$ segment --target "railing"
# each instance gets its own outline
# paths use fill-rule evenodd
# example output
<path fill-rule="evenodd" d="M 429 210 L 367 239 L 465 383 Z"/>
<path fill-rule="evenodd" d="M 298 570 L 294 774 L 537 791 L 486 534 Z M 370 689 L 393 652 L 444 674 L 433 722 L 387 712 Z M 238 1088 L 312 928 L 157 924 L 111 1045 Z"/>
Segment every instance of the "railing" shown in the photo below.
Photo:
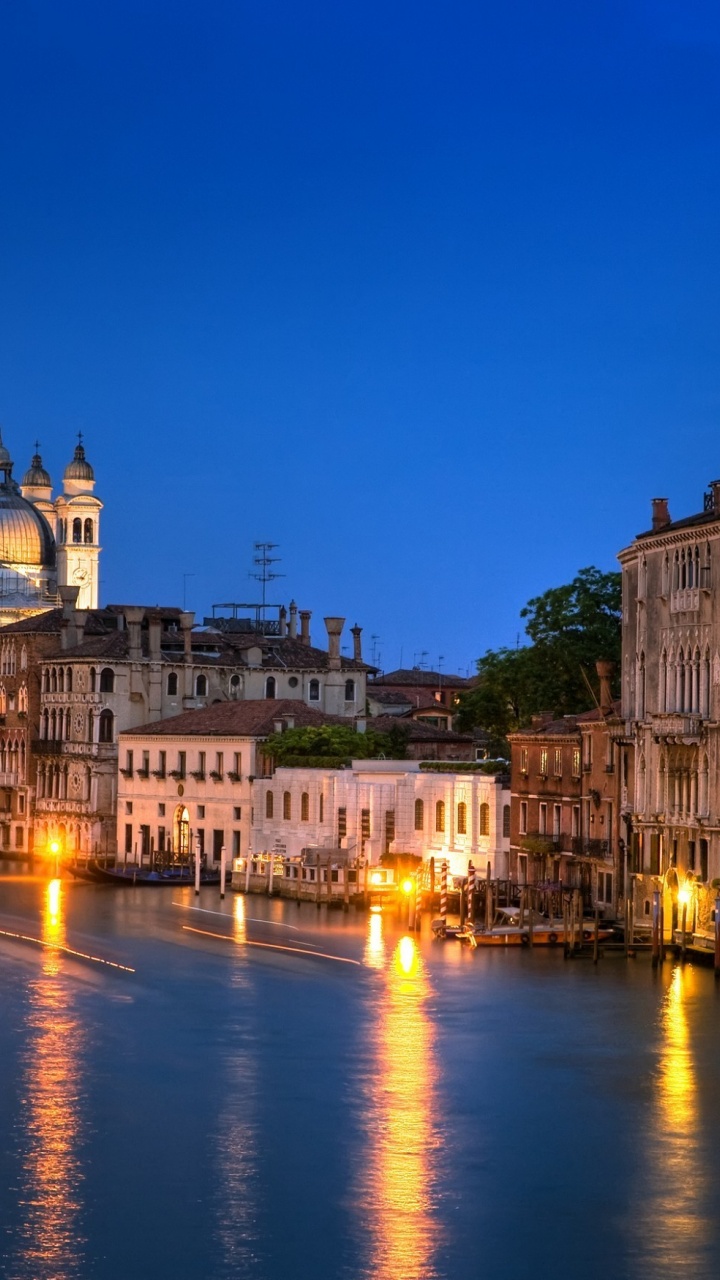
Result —
<path fill-rule="evenodd" d="M 36 755 L 57 755 L 62 753 L 64 744 L 63 740 L 53 739 L 40 739 L 32 742 L 31 747 L 32 752 Z"/>
<path fill-rule="evenodd" d="M 689 715 L 681 713 L 664 713 L 651 716 L 654 734 L 663 738 L 699 738 L 701 734 L 703 721 L 699 715 Z"/>
<path fill-rule="evenodd" d="M 567 852 L 571 852 L 571 839 L 567 833 L 550 833 L 528 832 L 520 837 L 520 845 L 524 851 L 539 854 L 549 854 Z"/>
<path fill-rule="evenodd" d="M 700 599 L 699 588 L 687 588 L 671 592 L 670 603 L 670 612 L 682 612 L 695 611 L 699 609 Z"/>
<path fill-rule="evenodd" d="M 579 837 L 573 837 L 572 842 L 572 852 L 578 856 L 588 856 L 606 859 L 610 857 L 611 853 L 609 840 Z"/>

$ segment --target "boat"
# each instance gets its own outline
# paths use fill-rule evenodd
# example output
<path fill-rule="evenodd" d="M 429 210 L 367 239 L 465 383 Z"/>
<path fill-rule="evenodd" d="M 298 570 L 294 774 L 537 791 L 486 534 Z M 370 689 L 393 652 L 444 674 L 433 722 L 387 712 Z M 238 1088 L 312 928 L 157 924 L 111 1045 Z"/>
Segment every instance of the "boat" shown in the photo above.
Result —
<path fill-rule="evenodd" d="M 195 871 L 193 866 L 186 864 L 173 864 L 163 867 L 139 867 L 135 864 L 117 866 L 110 868 L 90 860 L 84 867 L 68 866 L 68 870 L 78 878 L 95 883 L 119 885 L 127 884 L 138 886 L 170 886 L 195 885 Z M 220 870 L 202 867 L 200 874 L 200 886 L 218 884 L 220 881 Z"/>
<path fill-rule="evenodd" d="M 446 926 L 441 918 L 432 922 L 433 936 L 450 938 L 469 943 L 470 947 L 485 946 L 530 946 L 530 932 L 532 928 L 532 945 L 554 946 L 572 942 L 572 930 L 566 934 L 564 921 L 545 917 L 533 917 L 532 923 L 528 920 L 521 925 L 519 908 L 508 907 L 497 909 L 492 927 L 488 928 L 468 923 L 461 926 Z M 594 921 L 583 921 L 582 940 L 589 943 L 595 935 Z M 614 930 L 602 924 L 598 930 L 598 937 L 601 942 L 612 936 Z M 575 929 L 575 940 L 577 940 L 577 929 Z"/>

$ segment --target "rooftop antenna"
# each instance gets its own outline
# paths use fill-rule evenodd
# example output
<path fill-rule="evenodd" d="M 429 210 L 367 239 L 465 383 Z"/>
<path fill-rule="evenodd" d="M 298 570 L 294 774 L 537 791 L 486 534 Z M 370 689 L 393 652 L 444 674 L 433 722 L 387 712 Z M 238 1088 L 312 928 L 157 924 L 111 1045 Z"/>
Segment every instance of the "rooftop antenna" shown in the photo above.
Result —
<path fill-rule="evenodd" d="M 427 667 L 428 651 L 424 650 L 422 651 L 416 651 L 414 655 L 413 662 L 414 668 L 423 669 Z"/>
<path fill-rule="evenodd" d="M 272 557 L 270 553 L 280 545 L 268 542 L 254 542 L 254 550 L 253 563 L 257 566 L 257 570 L 250 572 L 249 576 L 260 582 L 262 587 L 261 610 L 261 618 L 265 618 L 267 588 L 268 583 L 286 575 L 273 571 L 271 565 L 280 562 L 280 557 Z"/>
<path fill-rule="evenodd" d="M 438 683 L 440 690 L 442 687 L 442 668 L 444 661 L 444 655 L 438 655 L 438 674 L 439 678 Z"/>
<path fill-rule="evenodd" d="M 377 634 L 371 634 L 371 664 L 374 666 L 379 666 L 379 653 L 378 644 L 380 640 L 380 636 Z"/>

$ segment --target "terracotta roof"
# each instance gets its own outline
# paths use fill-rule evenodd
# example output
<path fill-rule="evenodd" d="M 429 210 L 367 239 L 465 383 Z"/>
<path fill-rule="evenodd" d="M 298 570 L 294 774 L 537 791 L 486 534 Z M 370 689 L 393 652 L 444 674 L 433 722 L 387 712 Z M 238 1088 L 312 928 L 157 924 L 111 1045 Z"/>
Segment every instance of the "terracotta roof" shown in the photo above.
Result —
<path fill-rule="evenodd" d="M 408 707 L 413 705 L 411 696 L 398 689 L 389 689 L 377 688 L 374 683 L 368 686 L 367 695 L 369 699 L 381 705 L 398 705 Z"/>
<path fill-rule="evenodd" d="M 465 688 L 468 684 L 467 678 L 452 674 L 429 671 L 419 668 L 400 669 L 377 676 L 373 681 L 373 685 L 389 685 L 399 687 L 427 687 L 438 688 L 442 687 Z"/>
<path fill-rule="evenodd" d="M 408 739 L 412 741 L 427 741 L 458 742 L 469 743 L 473 742 L 473 734 L 464 734 L 438 728 L 425 722 L 412 719 L 405 716 L 391 715 L 381 715 L 369 718 L 369 727 L 378 732 L 387 732 L 401 728 L 407 732 Z"/>
<path fill-rule="evenodd" d="M 120 737 L 177 736 L 240 736 L 265 737 L 275 732 L 275 721 L 292 718 L 296 727 L 320 727 L 324 725 L 342 725 L 353 728 L 353 719 L 328 714 L 310 707 L 300 699 L 261 699 L 216 703 L 201 709 L 188 711 L 176 716 L 123 732 Z"/>

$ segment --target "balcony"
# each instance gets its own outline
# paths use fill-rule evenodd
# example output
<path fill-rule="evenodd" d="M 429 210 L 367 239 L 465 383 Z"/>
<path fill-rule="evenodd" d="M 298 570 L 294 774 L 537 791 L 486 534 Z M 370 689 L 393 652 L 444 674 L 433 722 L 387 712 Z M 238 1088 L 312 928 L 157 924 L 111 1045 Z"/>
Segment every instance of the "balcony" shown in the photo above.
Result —
<path fill-rule="evenodd" d="M 611 856 L 610 841 L 608 840 L 579 837 L 573 837 L 572 842 L 572 852 L 577 856 L 591 857 L 608 860 Z"/>
<path fill-rule="evenodd" d="M 34 754 L 42 756 L 47 755 L 58 755 L 62 754 L 64 744 L 62 740 L 50 739 L 40 739 L 32 742 L 31 749 Z"/>
<path fill-rule="evenodd" d="M 672 592 L 670 598 L 670 611 L 674 613 L 683 612 L 693 612 L 698 610 L 700 606 L 700 589 L 696 587 L 678 590 Z"/>
<path fill-rule="evenodd" d="M 651 715 L 653 734 L 656 741 L 688 745 L 696 744 L 701 740 L 703 723 L 702 717 L 698 715 L 690 715 L 679 713 L 666 713 Z"/>
<path fill-rule="evenodd" d="M 571 837 L 566 833 L 552 833 L 528 832 L 520 836 L 520 845 L 522 849 L 528 852 L 541 855 L 546 854 L 555 854 L 572 852 L 571 845 Z"/>
<path fill-rule="evenodd" d="M 6 771 L 8 772 L 0 772 L 0 787 L 16 787 L 20 785 L 20 775 L 18 771 L 12 772 Z"/>

